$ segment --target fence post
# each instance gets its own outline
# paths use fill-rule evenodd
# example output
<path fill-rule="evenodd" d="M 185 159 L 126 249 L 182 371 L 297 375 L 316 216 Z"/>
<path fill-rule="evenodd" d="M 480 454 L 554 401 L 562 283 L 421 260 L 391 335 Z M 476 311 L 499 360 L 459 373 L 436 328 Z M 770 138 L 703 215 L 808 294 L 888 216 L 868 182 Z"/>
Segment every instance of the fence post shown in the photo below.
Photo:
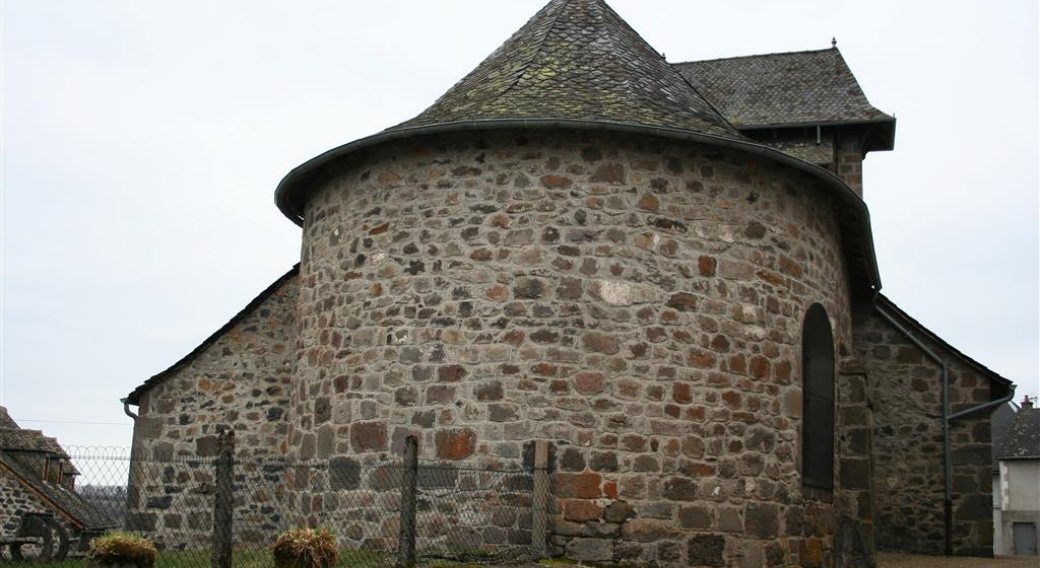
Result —
<path fill-rule="evenodd" d="M 213 522 L 211 564 L 211 568 L 232 568 L 232 557 L 233 486 L 234 448 L 235 444 L 234 431 L 229 428 L 225 428 L 218 431 L 218 453 L 215 463 L 215 491 L 213 515 Z"/>
<path fill-rule="evenodd" d="M 417 498 L 418 458 L 418 439 L 414 436 L 408 436 L 405 441 L 404 465 L 401 500 L 399 545 L 397 565 L 401 568 L 410 568 L 416 565 L 416 520 Z"/>
<path fill-rule="evenodd" d="M 548 441 L 540 440 L 535 442 L 533 479 L 532 528 L 532 546 L 534 550 L 542 559 L 549 556 L 547 543 L 550 490 L 548 463 Z"/>

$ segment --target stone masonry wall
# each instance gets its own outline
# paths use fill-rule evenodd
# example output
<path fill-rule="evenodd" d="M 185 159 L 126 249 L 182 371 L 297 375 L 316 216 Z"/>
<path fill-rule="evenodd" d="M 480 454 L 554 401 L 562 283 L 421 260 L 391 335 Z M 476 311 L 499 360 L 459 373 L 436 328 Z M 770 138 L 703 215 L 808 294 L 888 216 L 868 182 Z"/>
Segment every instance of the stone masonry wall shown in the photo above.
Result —
<path fill-rule="evenodd" d="M 12 473 L 0 465 L 0 538 L 9 538 L 14 536 L 20 524 L 22 516 L 26 513 L 48 513 L 53 515 L 55 520 L 59 522 L 70 537 L 76 537 L 79 532 L 77 526 L 70 522 L 66 517 L 43 501 L 36 493 L 26 487 L 14 477 Z"/>
<path fill-rule="evenodd" d="M 217 425 L 227 425 L 236 431 L 236 454 L 242 458 L 284 455 L 286 451 L 288 391 L 295 358 L 296 308 L 297 279 L 291 278 L 195 359 L 149 390 L 141 399 L 135 427 L 133 452 L 136 460 L 130 479 L 133 529 L 162 535 L 159 545 L 177 548 L 206 547 L 212 526 L 213 468 L 211 462 L 217 452 Z M 276 516 L 280 508 L 271 508 L 275 487 L 255 461 L 245 460 L 239 468 L 247 487 L 251 478 L 258 479 L 256 486 L 270 488 L 236 502 L 239 521 L 235 531 L 240 540 L 270 542 L 270 535 L 254 528 L 277 525 L 283 521 Z"/>
<path fill-rule="evenodd" d="M 346 456 L 374 464 L 399 451 L 405 435 L 416 434 L 426 459 L 518 465 L 524 442 L 543 438 L 557 445 L 555 549 L 580 559 L 635 564 L 731 566 L 831 565 L 838 510 L 857 507 L 844 491 L 804 493 L 799 474 L 801 328 L 806 308 L 820 301 L 831 317 L 839 353 L 851 343 L 848 286 L 836 218 L 824 193 L 809 176 L 733 151 L 624 135 L 549 133 L 484 134 L 411 140 L 370 150 L 318 181 L 306 208 L 300 280 L 300 355 L 291 393 L 289 453 L 305 460 Z"/>
<path fill-rule="evenodd" d="M 874 410 L 874 448 L 877 495 L 876 537 L 879 550 L 941 555 L 944 549 L 942 421 L 942 369 L 867 305 L 856 310 L 855 346 L 857 355 L 865 366 L 870 385 L 869 394 Z M 992 556 L 991 446 L 988 414 L 982 413 L 951 423 L 951 441 L 953 468 L 954 553 L 960 555 Z M 937 345 L 929 346 L 947 359 L 950 373 L 950 404 L 953 412 L 990 401 L 990 384 L 983 375 Z"/>

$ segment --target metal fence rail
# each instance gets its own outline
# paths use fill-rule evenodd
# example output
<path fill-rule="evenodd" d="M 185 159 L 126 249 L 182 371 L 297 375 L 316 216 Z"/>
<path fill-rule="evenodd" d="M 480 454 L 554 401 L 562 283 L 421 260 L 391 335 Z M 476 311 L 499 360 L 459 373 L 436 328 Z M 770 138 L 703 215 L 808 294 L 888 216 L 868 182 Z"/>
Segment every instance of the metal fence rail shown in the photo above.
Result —
<path fill-rule="evenodd" d="M 161 568 L 216 568 L 273 566 L 270 548 L 279 533 L 291 528 L 325 527 L 337 537 L 341 566 L 449 565 L 454 562 L 512 562 L 544 555 L 544 519 L 537 518 L 547 505 L 535 506 L 536 472 L 529 469 L 491 469 L 475 464 L 419 461 L 414 440 L 407 442 L 404 460 L 370 461 L 348 456 L 304 462 L 278 457 L 235 457 L 233 434 L 221 434 L 219 448 L 208 456 L 131 456 L 128 451 L 69 447 L 68 453 L 78 473 L 74 486 L 64 488 L 63 508 L 76 507 L 75 512 L 41 505 L 34 511 L 0 508 L 0 546 L 0 562 L 52 563 L 82 556 L 90 539 L 113 529 L 131 531 L 148 538 L 157 546 Z M 2 544 L 16 539 L 9 527 L 35 515 L 50 518 L 51 538 L 46 541 L 39 535 L 25 537 L 18 547 Z M 65 552 L 58 548 L 64 537 Z M 531 530 L 537 524 L 543 532 Z"/>

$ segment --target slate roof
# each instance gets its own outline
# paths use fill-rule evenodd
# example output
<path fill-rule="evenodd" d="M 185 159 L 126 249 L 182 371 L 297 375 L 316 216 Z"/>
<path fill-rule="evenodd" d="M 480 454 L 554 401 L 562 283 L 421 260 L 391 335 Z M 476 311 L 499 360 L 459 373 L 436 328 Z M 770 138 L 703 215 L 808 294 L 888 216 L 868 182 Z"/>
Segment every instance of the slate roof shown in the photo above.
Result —
<path fill-rule="evenodd" d="M 56 508 L 82 529 L 104 529 L 119 528 L 119 523 L 105 515 L 81 496 L 61 485 L 42 480 L 35 467 L 23 457 L 14 452 L 0 451 L 0 474 L 6 469 L 26 485 Z"/>
<path fill-rule="evenodd" d="M 1011 402 L 1007 402 L 996 409 L 990 416 L 991 440 L 993 449 L 992 454 L 992 465 L 994 472 L 999 471 L 999 461 L 998 454 L 1016 415 L 1016 408 Z"/>
<path fill-rule="evenodd" d="M 68 457 L 55 438 L 45 436 L 41 431 L 16 428 L 0 428 L 0 450 L 17 451 L 26 451 L 51 454 L 62 457 Z"/>
<path fill-rule="evenodd" d="M 872 106 L 837 48 L 821 50 L 771 54 L 681 63 L 674 64 L 682 75 L 735 126 L 742 129 L 781 126 L 865 122 L 891 122 L 893 118 Z"/>
<path fill-rule="evenodd" d="M 141 396 L 154 386 L 160 383 L 177 371 L 188 365 L 256 309 L 269 297 L 280 289 L 287 282 L 298 276 L 299 272 L 299 264 L 296 264 L 286 273 L 280 277 L 255 297 L 226 323 L 204 340 L 194 349 L 165 370 L 149 378 L 131 392 L 125 400 L 133 405 L 139 405 Z"/>
<path fill-rule="evenodd" d="M 996 452 L 997 459 L 1004 460 L 1040 459 L 1040 409 L 1024 406 L 1017 412 L 1002 442 Z"/>
<path fill-rule="evenodd" d="M 868 212 L 861 198 L 835 173 L 743 135 L 672 66 L 601 0 L 553 0 L 474 70 L 417 117 L 379 133 L 329 150 L 292 169 L 275 188 L 275 203 L 288 218 L 303 227 L 303 213 L 309 193 L 333 172 L 330 165 L 359 152 L 394 140 L 456 132 L 501 129 L 577 129 L 633 133 L 732 148 L 778 162 L 812 175 L 830 191 L 837 202 L 841 226 L 848 229 L 843 239 L 852 275 L 865 291 L 881 288 Z"/>
<path fill-rule="evenodd" d="M 737 139 L 743 138 L 670 64 L 602 0 L 552 0 L 499 48 L 419 116 L 389 130 L 418 126 L 493 119 L 549 118 L 600 121 L 666 127 Z"/>
<path fill-rule="evenodd" d="M 0 428 L 18 428 L 18 424 L 11 418 L 6 408 L 0 405 Z"/>
<path fill-rule="evenodd" d="M 61 462 L 65 472 L 74 475 L 79 473 L 70 460 L 69 456 L 55 438 L 45 436 L 41 431 L 22 429 L 9 415 L 6 408 L 0 406 L 0 475 L 7 473 L 12 475 L 82 528 L 89 529 L 118 528 L 119 523 L 108 518 L 76 492 L 61 485 L 44 480 L 41 473 L 43 460 L 58 458 Z"/>
<path fill-rule="evenodd" d="M 879 293 L 876 297 L 876 304 L 908 328 L 917 332 L 917 335 L 935 343 L 965 364 L 973 368 L 991 382 L 991 400 L 995 400 L 1014 390 L 1013 382 L 957 349 L 903 310 L 884 294 Z"/>

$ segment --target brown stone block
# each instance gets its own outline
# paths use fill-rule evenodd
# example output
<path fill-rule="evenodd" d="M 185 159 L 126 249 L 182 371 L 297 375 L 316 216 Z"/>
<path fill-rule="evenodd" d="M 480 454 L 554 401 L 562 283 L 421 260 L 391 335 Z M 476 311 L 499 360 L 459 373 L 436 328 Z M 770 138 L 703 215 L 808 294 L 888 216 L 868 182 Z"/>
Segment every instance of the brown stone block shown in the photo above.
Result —
<path fill-rule="evenodd" d="M 600 483 L 602 479 L 600 475 L 595 473 L 579 473 L 575 474 L 565 473 L 555 473 L 554 478 L 557 496 L 563 498 L 586 499 L 597 499 L 601 497 Z"/>
<path fill-rule="evenodd" d="M 603 513 L 603 508 L 591 501 L 582 499 L 571 499 L 567 500 L 563 500 L 564 519 L 575 522 L 585 522 L 599 519 Z"/>
<path fill-rule="evenodd" d="M 771 366 L 769 360 L 761 356 L 756 356 L 751 358 L 750 367 L 750 373 L 753 378 L 760 379 L 769 379 L 770 371 Z"/>
<path fill-rule="evenodd" d="M 355 453 L 362 453 L 372 451 L 386 451 L 388 448 L 388 433 L 386 424 L 379 421 L 373 421 L 369 422 L 358 422 L 351 425 L 351 447 Z"/>
<path fill-rule="evenodd" d="M 688 358 L 689 364 L 699 368 L 713 368 L 716 364 L 716 359 L 714 355 L 705 351 L 695 349 L 691 349 Z"/>
<path fill-rule="evenodd" d="M 579 373 L 575 377 L 575 389 L 579 394 L 590 395 L 601 393 L 604 389 L 605 379 L 602 373 L 591 371 L 584 371 Z"/>
<path fill-rule="evenodd" d="M 435 433 L 435 442 L 437 449 L 437 457 L 441 459 L 450 460 L 461 460 L 469 457 L 475 452 L 477 436 L 475 432 L 467 427 L 463 429 L 439 430 Z"/>
<path fill-rule="evenodd" d="M 779 533 L 779 509 L 776 505 L 756 502 L 749 502 L 745 507 L 745 530 L 746 534 L 762 539 L 772 539 L 777 537 Z"/>
<path fill-rule="evenodd" d="M 678 537 L 680 534 L 672 521 L 668 520 L 646 519 L 637 519 L 630 520 L 622 525 L 622 538 L 629 541 L 645 543 L 655 542 Z"/>
<path fill-rule="evenodd" d="M 687 542 L 687 561 L 690 566 L 705 566 L 715 568 L 726 566 L 724 554 L 725 550 L 725 539 L 722 535 L 704 534 L 692 536 Z"/>
<path fill-rule="evenodd" d="M 618 340 L 614 337 L 605 333 L 589 331 L 583 337 L 583 344 L 586 349 L 599 353 L 610 355 L 617 354 L 620 350 L 620 345 Z"/>
<path fill-rule="evenodd" d="M 704 505 L 692 505 L 680 508 L 678 516 L 680 527 L 687 529 L 696 529 L 700 530 L 711 529 L 714 522 L 713 515 L 713 509 Z"/>
<path fill-rule="evenodd" d="M 447 366 L 442 366 L 437 369 L 438 381 L 443 382 L 457 382 L 463 379 L 467 374 L 466 369 L 460 365 L 445 365 Z"/>
<path fill-rule="evenodd" d="M 663 487 L 663 496 L 667 499 L 675 501 L 693 501 L 697 499 L 697 486 L 692 479 L 681 477 L 671 477 L 665 480 Z"/>

